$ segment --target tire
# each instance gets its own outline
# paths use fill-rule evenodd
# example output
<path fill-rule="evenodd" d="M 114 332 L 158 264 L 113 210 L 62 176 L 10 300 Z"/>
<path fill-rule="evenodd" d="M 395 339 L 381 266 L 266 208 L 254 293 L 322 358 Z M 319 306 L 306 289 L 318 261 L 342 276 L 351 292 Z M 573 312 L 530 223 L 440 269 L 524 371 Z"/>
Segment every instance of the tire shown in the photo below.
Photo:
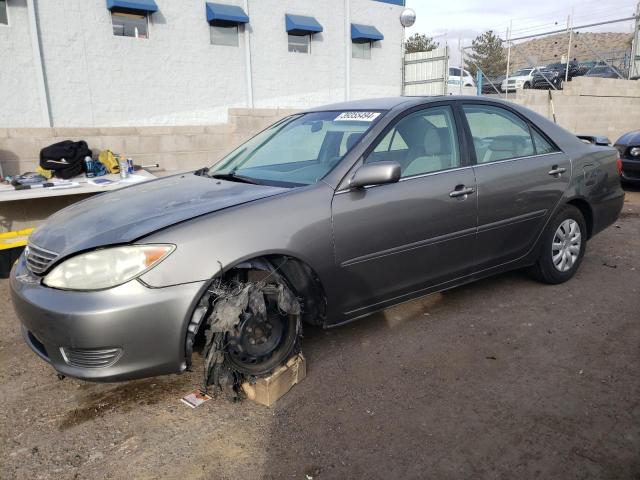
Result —
<path fill-rule="evenodd" d="M 563 90 L 564 82 L 563 78 L 562 80 L 561 78 L 558 83 L 557 88 L 559 90 Z"/>
<path fill-rule="evenodd" d="M 535 265 L 531 269 L 532 276 L 538 281 L 549 284 L 558 284 L 566 282 L 574 276 L 580 265 L 586 249 L 587 232 L 586 223 L 580 210 L 571 205 L 564 205 L 550 223 L 540 239 L 539 248 L 540 253 Z M 564 231 L 566 240 L 561 239 Z M 579 238 L 579 245 L 575 240 Z M 577 232 L 580 237 L 575 237 Z"/>
<path fill-rule="evenodd" d="M 529 82 L 525 82 L 524 86 L 523 84 L 523 89 L 530 89 L 532 88 L 530 83 Z"/>

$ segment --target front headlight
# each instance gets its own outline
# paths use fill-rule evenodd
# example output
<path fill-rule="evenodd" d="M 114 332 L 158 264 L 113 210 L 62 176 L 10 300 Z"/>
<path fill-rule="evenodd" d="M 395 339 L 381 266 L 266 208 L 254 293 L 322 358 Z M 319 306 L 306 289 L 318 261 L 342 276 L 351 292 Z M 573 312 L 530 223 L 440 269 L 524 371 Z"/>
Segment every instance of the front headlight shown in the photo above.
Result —
<path fill-rule="evenodd" d="M 635 147 L 630 150 L 630 154 L 633 156 L 640 156 L 640 147 Z"/>
<path fill-rule="evenodd" d="M 155 266 L 165 258 L 175 249 L 175 245 L 132 245 L 128 246 L 114 247 L 91 251 L 69 258 L 56 267 L 44 278 L 43 283 L 47 286 L 55 288 L 73 290 L 96 290 L 114 287 L 122 284 L 136 277 Z"/>

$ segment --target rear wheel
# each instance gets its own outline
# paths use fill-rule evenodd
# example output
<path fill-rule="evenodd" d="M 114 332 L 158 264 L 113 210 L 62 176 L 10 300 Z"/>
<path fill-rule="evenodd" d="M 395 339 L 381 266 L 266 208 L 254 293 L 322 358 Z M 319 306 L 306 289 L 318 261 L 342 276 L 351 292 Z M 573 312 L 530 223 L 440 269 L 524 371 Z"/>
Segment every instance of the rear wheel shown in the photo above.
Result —
<path fill-rule="evenodd" d="M 582 260 L 586 246 L 586 224 L 582 213 L 575 206 L 565 205 L 556 215 L 545 231 L 541 240 L 540 255 L 532 270 L 533 276 L 539 281 L 550 284 L 557 284 L 565 282 L 574 276 Z"/>

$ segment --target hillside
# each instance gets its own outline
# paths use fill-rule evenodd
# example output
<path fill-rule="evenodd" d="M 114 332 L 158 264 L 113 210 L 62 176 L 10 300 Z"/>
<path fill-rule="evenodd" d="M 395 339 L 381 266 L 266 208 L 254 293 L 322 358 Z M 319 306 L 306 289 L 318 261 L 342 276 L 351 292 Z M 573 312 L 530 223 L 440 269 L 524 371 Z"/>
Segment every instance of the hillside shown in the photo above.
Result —
<path fill-rule="evenodd" d="M 600 60 L 600 57 L 617 64 L 624 60 L 625 54 L 630 54 L 632 34 L 607 32 L 603 33 L 582 32 L 574 35 L 572 43 L 571 58 L 580 61 Z M 544 65 L 555 62 L 560 62 L 566 60 L 569 37 L 567 32 L 546 37 L 533 39 L 514 45 L 511 51 L 512 64 L 515 69 L 532 65 Z"/>

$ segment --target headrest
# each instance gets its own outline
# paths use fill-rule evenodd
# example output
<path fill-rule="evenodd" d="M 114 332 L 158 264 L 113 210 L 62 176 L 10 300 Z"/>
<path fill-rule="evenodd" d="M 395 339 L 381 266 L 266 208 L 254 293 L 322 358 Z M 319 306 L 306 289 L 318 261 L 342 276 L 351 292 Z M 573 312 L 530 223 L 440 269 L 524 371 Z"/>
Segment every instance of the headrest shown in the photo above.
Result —
<path fill-rule="evenodd" d="M 505 138 L 495 138 L 491 143 L 488 148 L 493 151 L 514 151 L 516 148 L 515 142 L 511 139 Z"/>
<path fill-rule="evenodd" d="M 437 128 L 433 127 L 429 127 L 425 132 L 424 141 L 424 150 L 426 155 L 436 155 L 442 153 L 443 147 L 442 141 Z"/>

